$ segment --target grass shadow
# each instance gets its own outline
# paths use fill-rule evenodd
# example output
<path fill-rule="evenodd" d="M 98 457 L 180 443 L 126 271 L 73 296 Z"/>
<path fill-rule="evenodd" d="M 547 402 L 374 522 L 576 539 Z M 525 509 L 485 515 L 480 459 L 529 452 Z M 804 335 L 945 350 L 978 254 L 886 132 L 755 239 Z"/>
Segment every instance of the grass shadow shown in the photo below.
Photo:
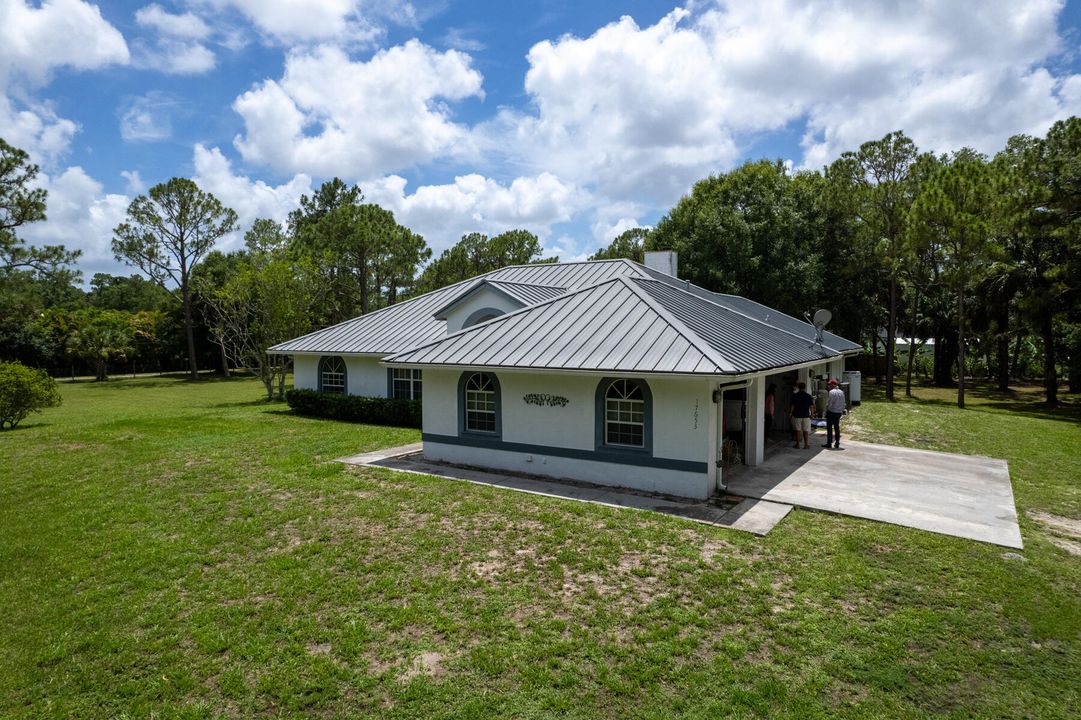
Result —
<path fill-rule="evenodd" d="M 128 375 L 113 375 L 101 382 L 89 377 L 65 378 L 55 378 L 60 385 L 69 385 L 96 386 L 120 389 L 142 389 L 159 386 L 167 386 L 173 384 L 183 384 L 198 385 L 243 382 L 249 381 L 255 376 L 248 374 L 233 374 L 229 377 L 225 377 L 215 374 L 200 374 L 199 379 L 192 379 L 188 373 L 166 373 L 161 375 L 155 374 L 141 374 L 136 377 L 132 377 Z"/>
<path fill-rule="evenodd" d="M 1036 419 L 1072 422 L 1081 421 L 1081 405 L 1076 397 L 1060 398 L 1058 406 L 1050 407 L 1042 400 L 1043 386 L 1024 384 L 1014 386 L 1006 391 L 999 390 L 996 386 L 984 383 L 977 383 L 966 386 L 966 411 L 1000 414 L 1014 414 Z M 922 383 L 913 385 L 913 397 L 903 396 L 903 387 L 898 387 L 895 402 L 929 407 L 956 408 L 956 387 L 943 387 Z M 865 385 L 864 396 L 872 400 L 885 402 L 885 386 Z"/>
<path fill-rule="evenodd" d="M 285 402 L 276 400 L 270 401 L 264 398 L 254 400 L 220 403 L 212 405 L 212 407 L 220 408 L 237 407 L 250 407 L 261 406 L 274 407 L 279 406 Z"/>
<path fill-rule="evenodd" d="M 4 427 L 0 432 L 0 437 L 7 433 L 52 426 L 51 422 L 40 422 L 23 423 L 21 422 L 14 427 Z"/>

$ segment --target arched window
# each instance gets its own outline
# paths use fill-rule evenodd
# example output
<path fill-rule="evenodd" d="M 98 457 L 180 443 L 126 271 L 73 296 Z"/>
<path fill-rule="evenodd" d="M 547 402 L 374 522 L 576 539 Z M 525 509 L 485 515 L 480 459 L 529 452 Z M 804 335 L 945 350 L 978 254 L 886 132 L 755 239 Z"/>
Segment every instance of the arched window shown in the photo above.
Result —
<path fill-rule="evenodd" d="M 346 366 L 343 358 L 336 356 L 325 356 L 320 359 L 319 368 L 319 390 L 322 392 L 342 394 L 346 394 Z"/>
<path fill-rule="evenodd" d="M 597 422 L 596 442 L 598 449 L 638 451 L 652 451 L 652 398 L 648 385 L 642 380 L 617 378 L 604 380 L 598 385 L 596 414 Z"/>
<path fill-rule="evenodd" d="M 459 400 L 461 411 L 461 432 L 498 436 L 501 430 L 500 415 L 500 391 L 499 384 L 494 374 L 483 372 L 470 372 L 462 374 L 459 384 Z"/>

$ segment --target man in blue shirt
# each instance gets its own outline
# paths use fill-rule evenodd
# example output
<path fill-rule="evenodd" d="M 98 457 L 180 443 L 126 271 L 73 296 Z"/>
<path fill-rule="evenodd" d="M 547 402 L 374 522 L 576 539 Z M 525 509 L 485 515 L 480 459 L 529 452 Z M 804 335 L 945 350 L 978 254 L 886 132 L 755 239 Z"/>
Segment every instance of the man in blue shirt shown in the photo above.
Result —
<path fill-rule="evenodd" d="M 811 430 L 810 411 L 815 399 L 806 391 L 806 382 L 798 382 L 797 387 L 797 392 L 791 397 L 790 414 L 796 441 L 793 447 L 800 448 L 799 438 L 802 433 L 803 448 L 809 448 L 809 435 Z"/>

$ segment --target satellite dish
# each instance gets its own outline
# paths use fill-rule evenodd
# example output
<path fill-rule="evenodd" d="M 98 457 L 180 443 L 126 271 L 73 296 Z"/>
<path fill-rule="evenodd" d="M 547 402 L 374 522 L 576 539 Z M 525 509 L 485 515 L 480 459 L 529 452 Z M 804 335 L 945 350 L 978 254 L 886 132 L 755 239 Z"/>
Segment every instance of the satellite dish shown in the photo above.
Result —
<path fill-rule="evenodd" d="M 813 317 L 813 325 L 820 331 L 829 323 L 832 318 L 832 313 L 826 309 L 821 309 L 816 311 Z"/>

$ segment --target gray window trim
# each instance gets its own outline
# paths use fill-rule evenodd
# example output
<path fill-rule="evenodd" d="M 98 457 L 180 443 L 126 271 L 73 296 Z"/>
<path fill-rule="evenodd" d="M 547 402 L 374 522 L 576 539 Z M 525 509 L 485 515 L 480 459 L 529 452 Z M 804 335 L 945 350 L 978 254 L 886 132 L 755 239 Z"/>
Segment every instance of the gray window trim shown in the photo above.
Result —
<path fill-rule="evenodd" d="M 320 357 L 317 367 L 317 385 L 319 392 L 327 392 L 323 386 L 323 373 L 324 363 L 331 360 L 339 360 L 342 365 L 343 386 L 340 394 L 348 394 L 348 366 L 344 357 L 336 355 L 325 355 Z"/>
<path fill-rule="evenodd" d="M 486 307 L 477 310 L 470 314 L 466 319 L 461 329 L 465 329 L 478 323 L 480 319 L 488 315 L 495 316 L 490 319 L 506 314 L 506 311 L 496 308 Z"/>
<path fill-rule="evenodd" d="M 597 453 L 612 456 L 653 457 L 653 423 L 652 419 L 653 401 L 651 390 L 647 382 L 643 378 L 605 377 L 598 383 L 595 396 L 595 448 Z M 643 448 L 621 445 L 610 445 L 606 443 L 605 427 L 606 411 L 606 393 L 611 385 L 621 380 L 628 380 L 638 383 L 642 390 L 644 405 Z"/>
<path fill-rule="evenodd" d="M 386 397 L 390 399 L 394 399 L 394 374 L 395 370 L 414 372 L 416 369 L 408 368 L 399 368 L 387 367 L 387 390 Z M 423 396 L 423 373 L 421 373 L 421 378 L 419 381 L 421 384 L 421 392 Z M 412 400 L 416 398 L 408 398 Z"/>
<path fill-rule="evenodd" d="M 460 437 L 487 438 L 498 440 L 502 437 L 501 388 L 498 378 L 494 373 L 481 371 L 466 371 L 460 375 L 457 388 L 458 408 L 458 433 Z M 485 432 L 466 429 L 466 411 L 465 391 L 468 378 L 475 374 L 481 374 L 489 377 L 493 383 L 495 394 L 495 422 L 496 428 L 495 432 Z"/>

